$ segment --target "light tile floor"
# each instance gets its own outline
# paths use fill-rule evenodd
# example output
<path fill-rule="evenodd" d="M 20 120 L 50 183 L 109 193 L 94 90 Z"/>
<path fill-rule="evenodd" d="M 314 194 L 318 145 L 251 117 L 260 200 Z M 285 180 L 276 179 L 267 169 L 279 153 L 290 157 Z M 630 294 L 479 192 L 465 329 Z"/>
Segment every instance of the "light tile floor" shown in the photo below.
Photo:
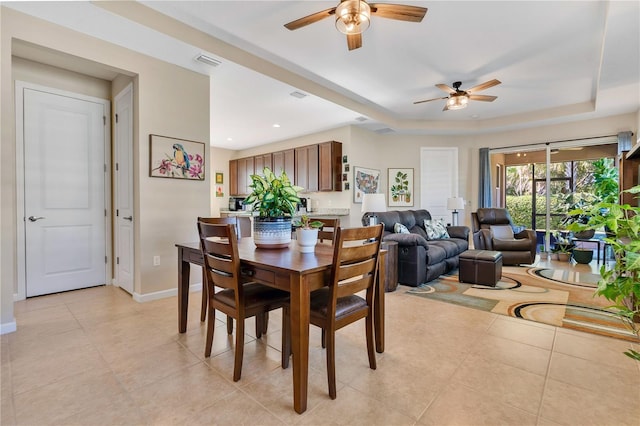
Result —
<path fill-rule="evenodd" d="M 107 286 L 30 299 L 14 304 L 19 331 L 1 336 L 1 425 L 230 424 L 248 424 L 513 425 L 640 425 L 640 365 L 621 354 L 631 343 L 572 331 L 407 295 L 405 285 L 386 295 L 386 352 L 378 355 L 378 370 L 369 370 L 362 321 L 337 332 L 338 398 L 332 401 L 327 394 L 324 351 L 320 348 L 320 330 L 311 327 L 310 368 L 308 410 L 301 416 L 292 410 L 292 369 L 280 369 L 280 312 L 270 315 L 269 334 L 256 341 L 252 319 L 248 321 L 242 380 L 232 382 L 233 337 L 227 336 L 224 321 L 218 321 L 212 358 L 204 359 L 205 326 L 199 322 L 200 293 L 191 294 L 187 334 L 177 334 L 177 306 L 176 297 L 140 304 L 118 288 Z M 562 264 L 558 267 L 587 267 Z"/>

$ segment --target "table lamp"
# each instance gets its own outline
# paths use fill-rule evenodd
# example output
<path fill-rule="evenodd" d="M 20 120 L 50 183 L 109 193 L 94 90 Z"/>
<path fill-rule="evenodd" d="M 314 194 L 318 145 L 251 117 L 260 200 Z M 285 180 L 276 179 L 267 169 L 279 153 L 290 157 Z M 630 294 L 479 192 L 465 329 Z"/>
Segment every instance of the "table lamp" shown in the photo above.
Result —
<path fill-rule="evenodd" d="M 378 224 L 376 212 L 386 212 L 386 202 L 384 194 L 380 193 L 365 193 L 363 196 L 363 200 L 361 208 L 361 212 L 366 213 L 374 213 L 369 216 L 369 227 Z"/>
<path fill-rule="evenodd" d="M 460 197 L 452 197 L 447 199 L 447 209 L 452 211 L 452 225 L 457 227 L 458 223 L 458 210 L 464 210 L 464 199 Z"/>

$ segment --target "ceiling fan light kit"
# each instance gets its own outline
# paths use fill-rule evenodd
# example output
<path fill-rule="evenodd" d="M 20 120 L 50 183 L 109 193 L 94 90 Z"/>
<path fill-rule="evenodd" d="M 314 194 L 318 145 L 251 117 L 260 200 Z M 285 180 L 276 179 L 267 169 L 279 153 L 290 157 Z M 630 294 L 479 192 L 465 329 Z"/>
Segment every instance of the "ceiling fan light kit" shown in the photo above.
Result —
<path fill-rule="evenodd" d="M 371 8 L 366 2 L 358 0 L 345 0 L 336 7 L 335 13 L 336 17 L 335 26 L 340 32 L 347 35 L 354 34 L 359 34 L 363 32 L 368 28 L 370 24 Z"/>
<path fill-rule="evenodd" d="M 447 100 L 442 111 L 463 109 L 466 108 L 470 100 L 476 101 L 491 102 L 498 98 L 497 97 L 488 95 L 476 95 L 475 93 L 497 85 L 502 83 L 498 80 L 494 79 L 475 86 L 469 89 L 465 90 L 460 89 L 462 82 L 458 81 L 453 83 L 453 88 L 445 84 L 436 84 L 436 87 L 450 94 L 448 95 L 450 96 L 417 101 L 413 103 L 416 104 L 445 99 Z"/>
<path fill-rule="evenodd" d="M 451 110 L 463 109 L 467 107 L 469 100 L 469 98 L 465 95 L 455 95 L 450 97 L 447 101 L 446 105 L 446 109 Z"/>
<path fill-rule="evenodd" d="M 410 22 L 421 22 L 427 12 L 427 8 L 409 5 L 378 3 L 369 4 L 363 0 L 343 0 L 335 7 L 328 9 L 294 20 L 284 25 L 287 29 L 293 31 L 319 21 L 330 16 L 335 15 L 335 26 L 342 33 L 347 35 L 347 45 L 349 50 L 359 49 L 362 45 L 362 32 L 369 28 L 371 16 L 376 15 L 383 18 L 391 19 Z"/>

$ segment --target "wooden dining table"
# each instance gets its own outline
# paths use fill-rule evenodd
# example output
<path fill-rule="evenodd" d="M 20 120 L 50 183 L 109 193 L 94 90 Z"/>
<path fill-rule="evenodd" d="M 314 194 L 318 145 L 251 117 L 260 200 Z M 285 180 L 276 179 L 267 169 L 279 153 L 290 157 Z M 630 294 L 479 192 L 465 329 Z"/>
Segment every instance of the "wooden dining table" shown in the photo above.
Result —
<path fill-rule="evenodd" d="M 310 292 L 326 285 L 333 263 L 333 247 L 330 242 L 318 243 L 314 253 L 299 253 L 296 242 L 292 241 L 288 247 L 280 249 L 257 249 L 251 236 L 238 239 L 239 254 L 241 261 L 241 272 L 247 279 L 290 292 L 291 341 L 293 357 L 293 368 L 294 408 L 297 413 L 303 413 L 307 408 L 309 345 Z M 198 242 L 176 244 L 178 251 L 178 321 L 180 334 L 186 332 L 189 290 L 190 263 L 203 266 L 204 262 Z M 374 314 L 376 351 L 380 353 L 384 352 L 384 257 L 387 251 L 382 249 L 379 263 L 378 278 L 375 285 Z"/>

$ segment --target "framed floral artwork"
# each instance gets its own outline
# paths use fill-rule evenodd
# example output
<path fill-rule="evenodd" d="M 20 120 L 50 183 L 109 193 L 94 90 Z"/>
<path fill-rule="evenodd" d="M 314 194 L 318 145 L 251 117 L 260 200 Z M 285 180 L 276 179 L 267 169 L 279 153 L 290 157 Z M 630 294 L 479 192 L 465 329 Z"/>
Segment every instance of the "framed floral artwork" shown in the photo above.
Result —
<path fill-rule="evenodd" d="M 380 170 L 371 169 L 355 166 L 354 167 L 354 203 L 362 203 L 363 195 L 366 193 L 377 193 L 380 185 Z"/>
<path fill-rule="evenodd" d="M 192 141 L 159 135 L 151 134 L 150 139 L 149 157 L 150 159 L 150 177 L 172 178 L 190 180 L 205 180 L 205 143 Z"/>
<path fill-rule="evenodd" d="M 218 184 L 222 184 L 224 180 L 223 177 L 223 173 L 221 172 L 216 172 L 215 175 L 215 183 Z"/>
<path fill-rule="evenodd" d="M 388 168 L 388 191 L 387 200 L 389 207 L 408 207 L 414 205 L 413 198 L 414 174 L 414 168 Z"/>

